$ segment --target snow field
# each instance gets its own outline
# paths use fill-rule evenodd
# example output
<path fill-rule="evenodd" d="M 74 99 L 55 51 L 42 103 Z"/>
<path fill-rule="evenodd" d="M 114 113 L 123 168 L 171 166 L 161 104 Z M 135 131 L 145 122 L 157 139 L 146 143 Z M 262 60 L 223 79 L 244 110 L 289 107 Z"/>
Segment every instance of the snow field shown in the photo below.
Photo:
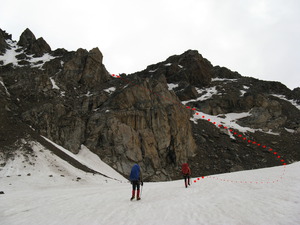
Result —
<path fill-rule="evenodd" d="M 287 224 L 296 225 L 300 219 L 300 181 L 299 177 L 300 162 L 286 166 L 286 174 L 279 182 L 267 184 L 251 184 L 222 182 L 218 181 L 224 179 L 234 180 L 257 179 L 265 179 L 269 177 L 275 177 L 282 172 L 284 166 L 248 171 L 238 172 L 227 174 L 215 175 L 220 180 L 214 180 L 207 177 L 190 185 L 189 189 L 184 187 L 183 180 L 168 182 L 145 183 L 142 192 L 142 201 L 129 201 L 131 194 L 131 185 L 110 180 L 100 183 L 96 180 L 82 183 L 78 182 L 53 186 L 38 187 L 34 185 L 25 189 L 20 186 L 14 189 L 5 189 L 5 195 L 0 196 L 1 200 L 0 211 L 1 224 L 5 225 L 30 224 L 79 224 L 99 225 L 121 224 L 144 225 L 163 224 L 167 225 L 192 224 L 254 224 Z"/>

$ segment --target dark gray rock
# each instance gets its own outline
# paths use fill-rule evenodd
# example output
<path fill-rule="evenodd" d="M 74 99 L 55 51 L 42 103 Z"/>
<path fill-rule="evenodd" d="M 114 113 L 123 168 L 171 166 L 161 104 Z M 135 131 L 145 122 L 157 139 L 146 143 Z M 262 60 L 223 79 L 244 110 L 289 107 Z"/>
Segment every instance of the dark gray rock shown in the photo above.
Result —
<path fill-rule="evenodd" d="M 11 35 L 9 35 L 4 31 L 1 29 L 0 30 L 0 54 L 4 54 L 7 48 L 8 48 L 8 44 L 7 44 L 6 40 L 11 40 Z"/>
<path fill-rule="evenodd" d="M 27 52 L 28 54 L 32 54 L 37 57 L 43 56 L 45 53 L 49 53 L 51 52 L 51 48 L 50 47 L 47 43 L 43 38 L 38 38 L 31 46 L 27 48 Z"/>
<path fill-rule="evenodd" d="M 43 38 L 40 38 L 36 39 L 35 35 L 27 28 L 21 35 L 19 40 L 17 44 L 25 49 L 27 54 L 32 54 L 37 57 L 39 57 L 45 54 L 45 53 L 49 53 L 51 52 L 51 48 Z"/>
<path fill-rule="evenodd" d="M 31 31 L 31 30 L 27 28 L 21 35 L 19 40 L 17 44 L 20 46 L 21 46 L 26 49 L 31 47 L 34 43 L 36 41 L 36 37 L 35 36 Z"/>

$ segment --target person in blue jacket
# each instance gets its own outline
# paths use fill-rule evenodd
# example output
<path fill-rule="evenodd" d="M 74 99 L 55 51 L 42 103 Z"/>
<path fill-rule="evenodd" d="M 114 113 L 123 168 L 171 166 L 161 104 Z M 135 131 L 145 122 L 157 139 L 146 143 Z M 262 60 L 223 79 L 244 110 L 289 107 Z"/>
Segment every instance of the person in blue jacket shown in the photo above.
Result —
<path fill-rule="evenodd" d="M 132 167 L 130 175 L 130 181 L 132 185 L 132 196 L 130 200 L 133 200 L 135 197 L 135 193 L 137 189 L 137 200 L 141 200 L 140 195 L 140 185 L 142 185 L 143 187 L 142 175 L 140 167 L 138 164 L 136 164 Z"/>

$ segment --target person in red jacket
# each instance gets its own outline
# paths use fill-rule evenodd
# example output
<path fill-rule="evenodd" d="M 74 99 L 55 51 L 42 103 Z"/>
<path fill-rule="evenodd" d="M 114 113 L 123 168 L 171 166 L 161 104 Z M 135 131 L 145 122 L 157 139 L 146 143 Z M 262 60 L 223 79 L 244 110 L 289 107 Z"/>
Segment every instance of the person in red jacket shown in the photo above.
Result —
<path fill-rule="evenodd" d="M 183 165 L 182 163 L 182 173 L 184 180 L 186 189 L 188 186 L 189 184 L 190 186 L 190 181 L 191 169 L 189 167 L 188 163 L 184 163 Z"/>

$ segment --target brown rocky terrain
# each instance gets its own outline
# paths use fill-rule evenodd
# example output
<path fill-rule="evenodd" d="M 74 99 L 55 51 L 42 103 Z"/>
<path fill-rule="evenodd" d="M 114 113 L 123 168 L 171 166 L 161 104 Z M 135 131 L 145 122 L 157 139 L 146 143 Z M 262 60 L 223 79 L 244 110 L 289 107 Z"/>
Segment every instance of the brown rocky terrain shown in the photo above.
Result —
<path fill-rule="evenodd" d="M 108 72 L 102 62 L 103 56 L 99 49 L 70 51 L 63 49 L 52 50 L 43 38 L 36 38 L 30 30 L 26 29 L 21 35 L 18 42 L 11 40 L 11 35 L 0 29 L 0 151 L 4 158 L 11 157 L 20 139 L 29 139 L 40 140 L 40 135 L 44 136 L 74 153 L 78 153 L 82 144 L 86 146 L 103 160 L 121 173 L 128 174 L 133 163 L 139 162 L 147 179 L 156 181 L 179 178 L 178 168 L 182 162 L 189 162 L 195 176 L 280 165 L 282 164 L 268 149 L 273 147 L 288 164 L 300 160 L 299 148 L 300 144 L 300 89 L 289 90 L 286 86 L 278 82 L 261 81 L 250 77 L 245 77 L 224 67 L 214 66 L 196 51 L 189 50 L 182 54 L 169 57 L 166 61 L 149 66 L 144 70 L 130 75 L 122 74 L 117 78 Z M 265 149 L 239 138 L 230 137 L 228 130 L 219 128 L 206 120 L 199 119 L 195 122 L 191 119 L 196 112 L 186 107 L 197 109 L 197 112 L 225 118 L 228 113 L 237 113 L 250 112 L 249 116 L 239 119 L 237 123 L 242 127 L 253 128 L 255 132 L 242 132 L 243 137 L 269 146 Z M 12 63 L 1 59 L 8 50 L 13 50 L 16 60 Z"/>

